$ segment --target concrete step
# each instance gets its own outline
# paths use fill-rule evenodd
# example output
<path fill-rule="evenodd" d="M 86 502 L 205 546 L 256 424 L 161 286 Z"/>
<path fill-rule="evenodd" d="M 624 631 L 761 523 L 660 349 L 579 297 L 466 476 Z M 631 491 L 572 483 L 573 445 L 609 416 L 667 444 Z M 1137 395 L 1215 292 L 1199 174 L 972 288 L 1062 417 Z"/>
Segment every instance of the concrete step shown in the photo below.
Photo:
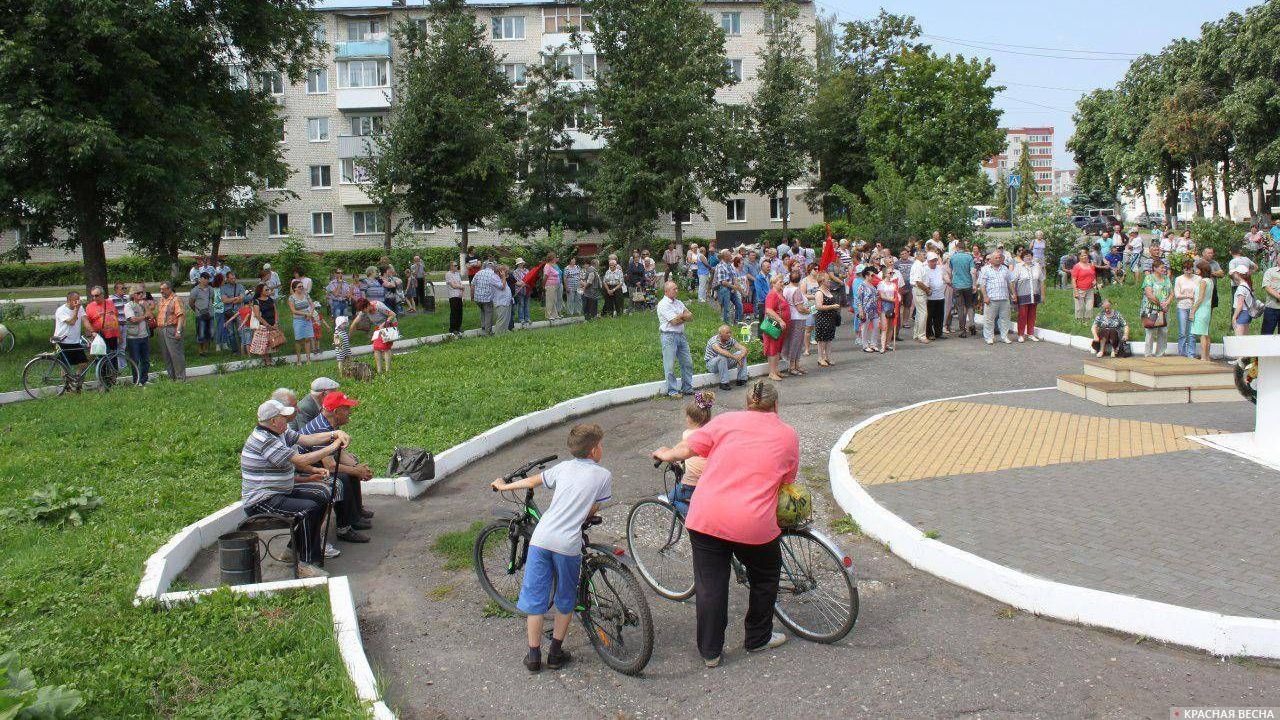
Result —
<path fill-rule="evenodd" d="M 1157 363 L 1142 367 L 1135 367 L 1129 371 L 1128 382 L 1155 389 L 1194 388 L 1212 388 L 1234 384 L 1234 375 L 1231 368 L 1223 364 L 1185 359 L 1181 362 L 1169 363 Z"/>
<path fill-rule="evenodd" d="M 1146 368 L 1155 367 L 1152 361 L 1142 358 L 1103 358 L 1091 357 L 1085 361 L 1083 369 L 1085 374 L 1099 379 L 1114 382 L 1123 382 L 1128 381 L 1130 371 L 1135 368 Z"/>
<path fill-rule="evenodd" d="M 1194 388 L 1189 389 L 1190 402 L 1195 403 L 1222 402 L 1248 402 L 1234 384 L 1210 387 Z"/>
<path fill-rule="evenodd" d="M 1057 386 L 1060 391 L 1106 406 L 1119 406 L 1169 404 L 1180 404 L 1189 402 L 1189 391 L 1185 388 L 1165 388 L 1157 389 L 1126 382 L 1109 381 L 1090 375 L 1061 375 L 1057 377 Z"/>

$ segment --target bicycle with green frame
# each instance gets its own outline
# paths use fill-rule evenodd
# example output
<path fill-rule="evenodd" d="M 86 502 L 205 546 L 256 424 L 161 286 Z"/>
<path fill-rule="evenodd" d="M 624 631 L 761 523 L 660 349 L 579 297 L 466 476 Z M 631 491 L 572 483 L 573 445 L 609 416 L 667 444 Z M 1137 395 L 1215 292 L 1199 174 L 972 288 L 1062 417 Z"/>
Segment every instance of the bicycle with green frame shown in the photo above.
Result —
<path fill-rule="evenodd" d="M 591 542 L 587 534 L 588 528 L 604 522 L 599 516 L 591 516 L 582 526 L 583 556 L 575 610 L 596 652 L 609 667 L 628 675 L 640 674 L 652 655 L 654 639 L 653 621 L 642 587 L 629 566 L 632 562 L 623 549 Z M 509 613 L 520 614 L 516 604 L 522 584 L 530 539 L 542 512 L 534 500 L 534 490 L 529 488 L 521 499 L 515 491 L 502 492 L 503 499 L 513 507 L 501 506 L 494 510 L 499 519 L 486 526 L 477 536 L 473 550 L 473 563 L 481 586 L 492 600 Z M 558 457 L 551 455 L 521 466 L 504 478 L 506 482 L 525 478 L 540 471 Z"/>
<path fill-rule="evenodd" d="M 140 382 L 138 366 L 124 353 L 124 343 L 120 342 L 115 350 L 99 356 L 89 355 L 87 344 L 83 351 L 90 360 L 83 368 L 77 369 L 68 356 L 65 349 L 51 338 L 54 349 L 37 355 L 25 364 L 22 374 L 23 388 L 30 397 L 37 398 L 47 395 L 62 395 L 68 392 L 80 392 L 86 385 L 104 393 L 118 387 L 136 386 Z"/>

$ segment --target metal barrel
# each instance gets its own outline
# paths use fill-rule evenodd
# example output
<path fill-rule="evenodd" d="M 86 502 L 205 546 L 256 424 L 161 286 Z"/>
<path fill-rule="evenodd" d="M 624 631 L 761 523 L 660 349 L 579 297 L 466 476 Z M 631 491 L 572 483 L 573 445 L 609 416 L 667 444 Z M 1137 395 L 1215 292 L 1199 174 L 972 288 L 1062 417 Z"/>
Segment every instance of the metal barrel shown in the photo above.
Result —
<path fill-rule="evenodd" d="M 261 572 L 259 548 L 259 538 L 255 532 L 238 531 L 224 534 L 219 537 L 219 550 L 221 583 L 228 585 L 240 585 L 260 582 Z"/>

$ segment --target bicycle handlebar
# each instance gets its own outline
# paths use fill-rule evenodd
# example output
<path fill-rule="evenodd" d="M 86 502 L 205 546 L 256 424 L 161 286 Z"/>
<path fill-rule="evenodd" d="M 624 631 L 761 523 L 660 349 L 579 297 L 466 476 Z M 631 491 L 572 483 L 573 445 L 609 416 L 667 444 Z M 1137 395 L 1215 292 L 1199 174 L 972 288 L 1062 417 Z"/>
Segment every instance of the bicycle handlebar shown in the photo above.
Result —
<path fill-rule="evenodd" d="M 528 463 L 518 468 L 503 478 L 507 481 L 520 477 L 525 477 L 529 472 L 535 468 L 542 467 L 558 458 L 558 455 L 553 454 Z"/>

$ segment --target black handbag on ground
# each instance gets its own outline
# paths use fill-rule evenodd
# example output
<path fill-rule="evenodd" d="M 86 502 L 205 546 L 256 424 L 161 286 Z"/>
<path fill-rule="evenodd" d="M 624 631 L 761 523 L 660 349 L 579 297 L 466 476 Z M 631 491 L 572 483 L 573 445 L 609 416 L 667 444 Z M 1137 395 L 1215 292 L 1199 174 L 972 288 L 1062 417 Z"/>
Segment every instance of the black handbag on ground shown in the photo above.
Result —
<path fill-rule="evenodd" d="M 426 482 L 435 479 L 434 457 L 431 452 L 420 448 L 396 447 L 391 459 L 388 472 L 389 476 L 394 477 L 407 476 L 417 482 Z"/>

